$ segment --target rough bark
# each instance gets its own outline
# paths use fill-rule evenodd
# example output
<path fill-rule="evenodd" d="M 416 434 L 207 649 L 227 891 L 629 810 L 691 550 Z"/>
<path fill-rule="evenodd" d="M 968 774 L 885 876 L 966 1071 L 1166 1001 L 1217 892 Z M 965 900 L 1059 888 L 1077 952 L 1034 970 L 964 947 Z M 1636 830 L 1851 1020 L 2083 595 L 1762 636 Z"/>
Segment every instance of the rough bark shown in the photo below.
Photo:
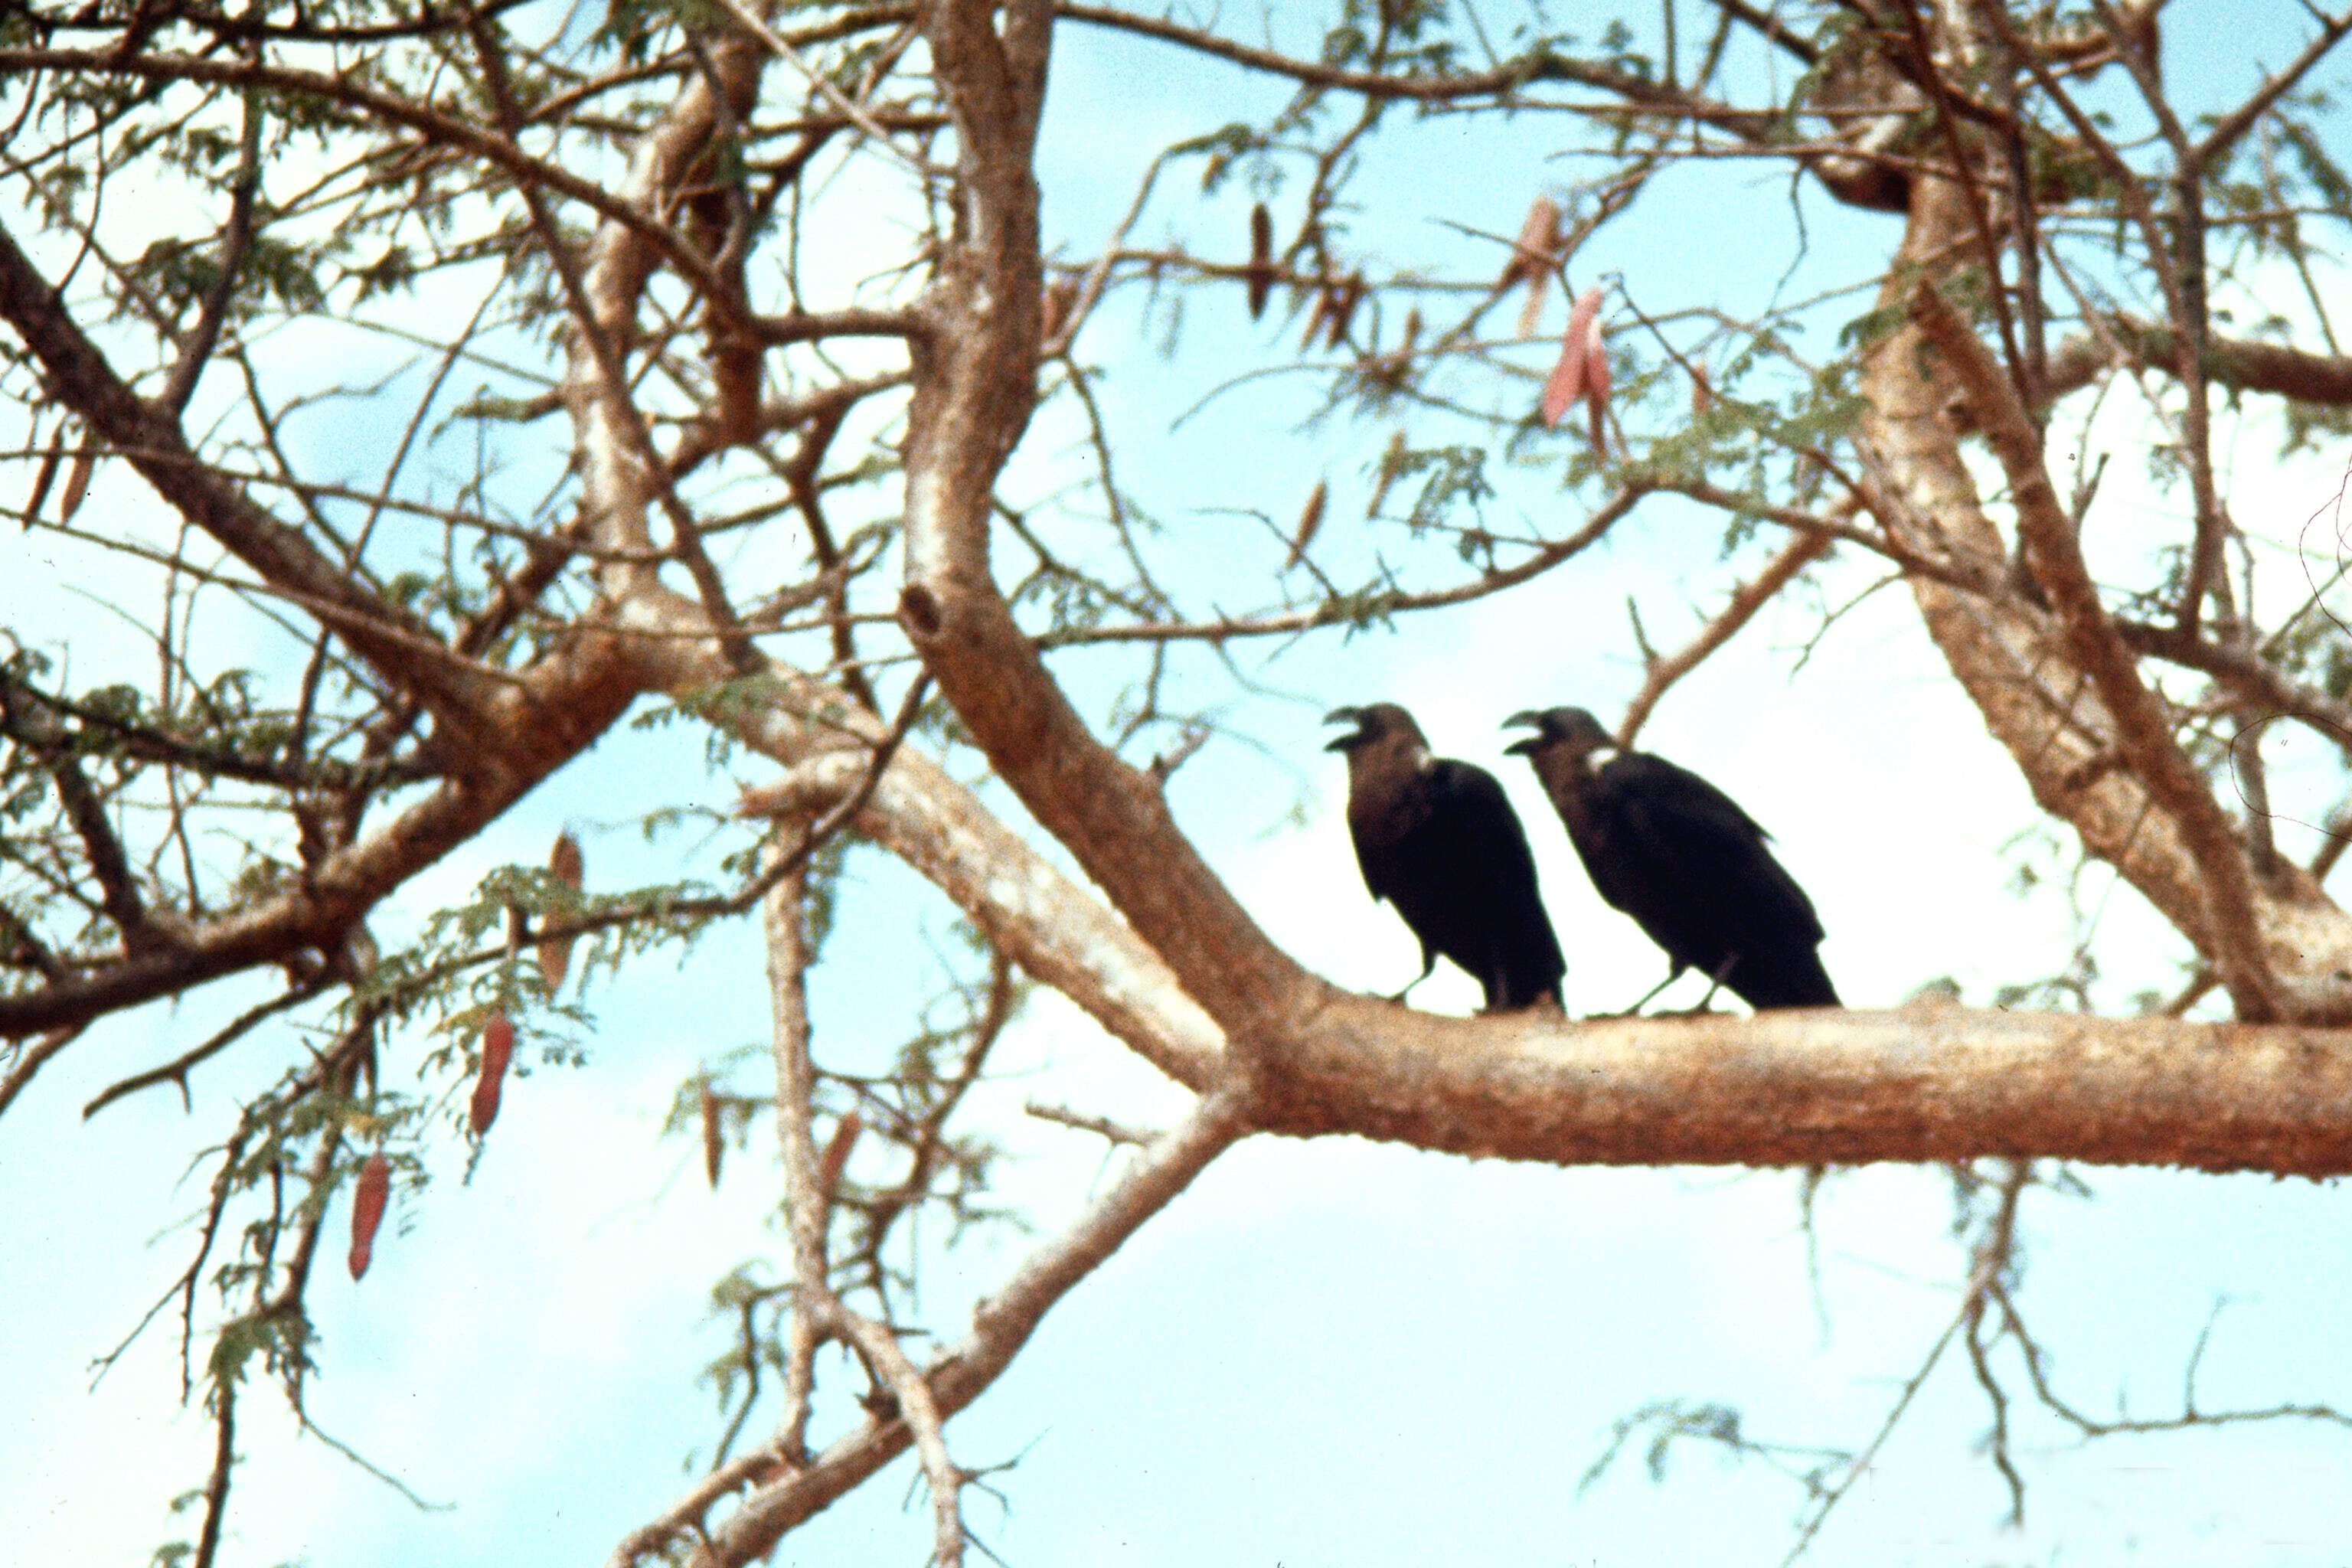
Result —
<path fill-rule="evenodd" d="M 1864 375 L 1866 406 L 1861 438 L 1881 527 L 1903 546 L 1956 563 L 1968 587 L 1929 574 L 1912 574 L 1908 583 L 1929 635 L 2045 810 L 2074 828 L 2089 853 L 2112 864 L 2209 957 L 2219 951 L 2205 880 L 2179 824 L 2126 764 L 2123 736 L 2093 677 L 2068 645 L 2063 621 L 2007 584 L 2008 549 L 1960 453 L 1961 432 L 1977 423 L 1960 383 L 1916 323 L 1906 322 L 1876 345 Z M 2287 1015 L 2315 1022 L 2352 1019 L 2352 921 L 2301 870 L 2283 865 L 2248 888 L 2255 937 Z M 1903 249 L 1880 294 L 1883 308 L 1907 316 L 1916 289 L 1950 271 L 1971 218 L 1960 192 L 1947 181 L 1919 180 Z"/>

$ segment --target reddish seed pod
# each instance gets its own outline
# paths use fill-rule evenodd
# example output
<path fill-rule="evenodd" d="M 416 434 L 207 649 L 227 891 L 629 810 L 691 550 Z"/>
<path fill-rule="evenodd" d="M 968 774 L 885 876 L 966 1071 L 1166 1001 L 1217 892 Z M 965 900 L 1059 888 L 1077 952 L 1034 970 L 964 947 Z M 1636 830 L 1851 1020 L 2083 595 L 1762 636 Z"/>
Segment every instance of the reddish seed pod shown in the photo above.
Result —
<path fill-rule="evenodd" d="M 720 1101 L 713 1089 L 706 1084 L 700 1090 L 699 1103 L 703 1139 L 706 1172 L 709 1184 L 715 1191 L 719 1180 L 724 1147 Z"/>
<path fill-rule="evenodd" d="M 1330 305 L 1327 348 L 1337 349 L 1345 339 L 1357 310 L 1369 292 L 1369 286 L 1360 272 L 1351 274 L 1338 286 Z"/>
<path fill-rule="evenodd" d="M 1270 297 L 1275 280 L 1273 259 L 1273 224 L 1267 208 L 1262 203 L 1254 205 L 1251 216 L 1250 258 L 1245 277 L 1249 313 L 1253 321 L 1260 317 Z"/>
<path fill-rule="evenodd" d="M 1496 287 L 1505 289 L 1516 282 L 1546 277 L 1559 245 L 1559 210 L 1549 195 L 1538 195 L 1531 205 L 1510 258 Z"/>
<path fill-rule="evenodd" d="M 1306 502 L 1295 531 L 1284 568 L 1286 572 L 1300 563 L 1320 527 L 1328 499 L 1328 482 L 1318 479 Z"/>
<path fill-rule="evenodd" d="M 38 468 L 31 494 L 23 511 L 24 527 L 28 530 L 37 519 L 54 482 L 62 456 L 62 433 L 53 437 Z"/>
<path fill-rule="evenodd" d="M 568 936 L 541 941 L 538 948 L 538 957 L 550 997 L 561 991 L 568 972 L 569 960 L 575 939 Z M 583 858 L 576 839 L 567 832 L 558 837 L 550 858 L 550 871 L 556 880 L 575 890 L 582 886 L 584 874 Z M 554 919 L 568 918 L 559 913 Z"/>
<path fill-rule="evenodd" d="M 515 1040 L 515 1030 L 510 1021 L 502 1011 L 492 1015 L 483 1029 L 481 1069 L 471 1101 L 471 1123 L 476 1135 L 485 1134 L 495 1120 L 500 1105 L 503 1079 L 510 1062 Z"/>
<path fill-rule="evenodd" d="M 1590 414 L 1591 442 L 1596 458 L 1605 462 L 1609 456 L 1605 429 L 1605 416 L 1612 385 L 1612 373 L 1605 348 L 1596 325 L 1589 336 L 1584 380 L 1586 399 Z"/>
<path fill-rule="evenodd" d="M 1539 407 L 1546 428 L 1557 428 L 1571 406 L 1588 395 L 1590 374 L 1596 359 L 1600 364 L 1604 382 L 1601 395 L 1605 399 L 1606 357 L 1601 347 L 1600 311 L 1604 295 L 1601 289 L 1591 289 L 1577 299 L 1562 344 L 1562 352 L 1548 380 Z"/>
<path fill-rule="evenodd" d="M 1528 290 L 1517 325 L 1517 336 L 1523 339 L 1534 337 L 1540 323 L 1547 299 L 1551 272 L 1548 267 L 1535 271 L 1528 279 Z"/>
<path fill-rule="evenodd" d="M 350 1272 L 355 1282 L 364 1275 L 372 1259 L 373 1242 L 385 1213 L 389 1195 L 390 1169 L 387 1159 L 380 1152 L 371 1155 L 363 1163 L 357 1182 L 352 1215 L 352 1237 L 349 1258 Z"/>
<path fill-rule="evenodd" d="M 863 1128 L 862 1115 L 854 1108 L 843 1116 L 821 1158 L 820 1188 L 824 1203 L 829 1206 L 836 1192 L 846 1161 Z"/>
<path fill-rule="evenodd" d="M 59 522 L 69 521 L 80 506 L 92 475 L 96 459 L 95 447 L 85 446 L 75 455 L 60 500 Z"/>

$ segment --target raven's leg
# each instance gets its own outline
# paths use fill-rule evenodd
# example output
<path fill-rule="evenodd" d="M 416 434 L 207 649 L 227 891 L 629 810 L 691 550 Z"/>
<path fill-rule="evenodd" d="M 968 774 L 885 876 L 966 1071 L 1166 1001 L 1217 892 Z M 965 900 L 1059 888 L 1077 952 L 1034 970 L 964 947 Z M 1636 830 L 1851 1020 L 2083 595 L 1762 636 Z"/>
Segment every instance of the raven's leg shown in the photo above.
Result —
<path fill-rule="evenodd" d="M 1425 946 L 1423 950 L 1423 963 L 1422 969 L 1412 981 L 1388 999 L 1398 1004 L 1402 1004 L 1411 991 L 1433 973 L 1436 958 L 1434 951 Z"/>
<path fill-rule="evenodd" d="M 1564 1008 L 1558 986 L 1547 987 L 1532 995 L 1521 996 L 1513 994 L 1510 986 L 1510 973 L 1507 967 L 1499 967 L 1492 973 L 1480 979 L 1485 1001 L 1479 1011 L 1482 1016 L 1525 1010 L 1548 1003 L 1556 1007 Z"/>
<path fill-rule="evenodd" d="M 1741 955 L 1736 952 L 1729 955 L 1710 973 L 1710 987 L 1697 1005 L 1682 1012 L 1679 1016 L 1693 1016 L 1711 1012 L 1710 1004 L 1715 994 L 1724 984 L 1727 976 L 1738 964 Z"/>
<path fill-rule="evenodd" d="M 1636 1016 L 1648 1003 L 1674 984 L 1685 970 L 1687 966 L 1678 962 L 1672 962 L 1667 975 L 1642 997 L 1626 1009 L 1615 1013 L 1589 1015 L 1594 1018 L 1618 1018 Z"/>

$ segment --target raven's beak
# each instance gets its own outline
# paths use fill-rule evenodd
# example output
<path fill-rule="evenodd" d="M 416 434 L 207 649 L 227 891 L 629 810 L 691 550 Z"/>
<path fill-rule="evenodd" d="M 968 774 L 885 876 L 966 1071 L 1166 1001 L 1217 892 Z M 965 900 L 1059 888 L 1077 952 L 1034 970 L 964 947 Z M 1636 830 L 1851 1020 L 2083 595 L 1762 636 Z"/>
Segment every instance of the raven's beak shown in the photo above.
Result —
<path fill-rule="evenodd" d="M 1543 732 L 1543 720 L 1540 714 L 1533 710 L 1519 710 L 1505 721 L 1503 727 L 1507 729 L 1532 725 L 1538 732 L 1519 739 L 1504 748 L 1506 754 L 1528 754 L 1538 750 L 1544 744 L 1546 738 Z"/>
<path fill-rule="evenodd" d="M 1337 708 L 1327 714 L 1323 721 L 1328 724 L 1344 722 L 1353 725 L 1360 725 L 1363 710 L 1353 706 Z M 1323 749 L 1328 752 L 1345 752 L 1361 739 L 1360 728 L 1328 742 Z"/>

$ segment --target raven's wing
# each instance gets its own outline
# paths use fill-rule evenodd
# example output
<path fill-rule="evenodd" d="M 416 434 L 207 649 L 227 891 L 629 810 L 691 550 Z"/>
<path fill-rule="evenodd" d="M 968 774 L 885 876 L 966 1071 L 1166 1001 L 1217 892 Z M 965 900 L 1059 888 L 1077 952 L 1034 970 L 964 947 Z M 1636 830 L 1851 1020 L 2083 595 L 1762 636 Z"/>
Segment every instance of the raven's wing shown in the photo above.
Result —
<path fill-rule="evenodd" d="M 1395 791 L 1380 798 L 1378 812 L 1360 817 L 1352 802 L 1349 816 L 1350 837 L 1367 889 L 1376 900 L 1385 900 L 1403 909 L 1400 895 L 1411 899 L 1415 873 L 1413 842 L 1422 831 L 1432 808 L 1426 786 Z"/>
<path fill-rule="evenodd" d="M 1635 838 L 1654 874 L 1671 878 L 1691 900 L 1713 903 L 1727 911 L 1749 913 L 1771 930 L 1799 931 L 1810 941 L 1820 942 L 1823 933 L 1810 898 L 1770 852 L 1768 834 L 1736 803 L 1708 781 L 1661 758 L 1635 754 L 1609 764 L 1612 825 Z"/>
<path fill-rule="evenodd" d="M 1640 867 L 1644 885 L 1632 895 L 1639 907 L 1629 910 L 1674 956 L 1716 973 L 1728 960 L 1738 960 L 1725 982 L 1756 1005 L 1834 1005 L 1836 994 L 1813 950 L 1824 935 L 1811 899 L 1770 851 L 1766 832 L 1714 784 L 1661 758 L 1631 755 L 1610 764 L 1611 826 L 1622 842 L 1622 860 Z"/>
<path fill-rule="evenodd" d="M 1498 781 L 1483 767 L 1443 758 L 1428 773 L 1430 813 L 1423 834 L 1431 871 L 1444 877 L 1454 889 L 1441 947 L 1482 980 L 1490 1007 L 1515 1007 L 1532 1003 L 1547 991 L 1556 993 L 1566 965 L 1540 896 L 1536 869 L 1525 831 Z"/>

